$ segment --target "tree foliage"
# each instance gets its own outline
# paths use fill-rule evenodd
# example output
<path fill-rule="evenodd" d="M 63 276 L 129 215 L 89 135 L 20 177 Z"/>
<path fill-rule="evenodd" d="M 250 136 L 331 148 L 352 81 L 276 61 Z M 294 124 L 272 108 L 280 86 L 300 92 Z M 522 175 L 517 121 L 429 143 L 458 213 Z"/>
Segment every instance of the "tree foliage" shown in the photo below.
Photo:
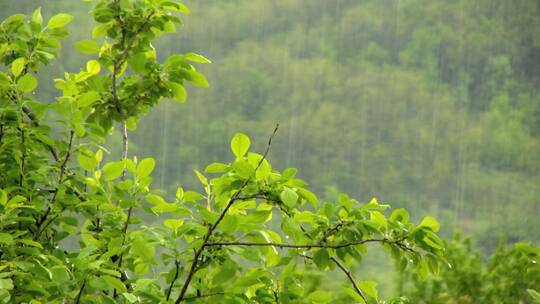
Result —
<path fill-rule="evenodd" d="M 446 257 L 453 266 L 452 268 L 443 268 L 439 276 L 430 276 L 427 280 L 421 279 L 416 275 L 407 271 L 401 278 L 401 289 L 411 298 L 415 299 L 415 303 L 445 304 L 452 303 L 466 304 L 471 303 L 538 303 L 540 299 L 537 291 L 540 284 L 540 267 L 538 263 L 540 259 L 540 247 L 525 243 L 517 243 L 508 248 L 503 239 L 496 251 L 484 263 L 484 259 L 472 246 L 471 239 L 457 236 L 446 244 Z"/>
<path fill-rule="evenodd" d="M 177 14 L 190 12 L 182 3 L 163 0 L 100 0 L 90 11 L 96 23 L 90 40 L 79 41 L 75 47 L 90 57 L 76 73 L 67 72 L 53 82 L 60 95 L 51 102 L 36 100 L 34 93 L 39 83 L 34 73 L 57 57 L 61 38 L 67 35 L 66 26 L 74 19 L 62 12 L 44 21 L 39 8 L 29 16 L 20 14 L 9 17 L 0 24 L 0 55 L 3 68 L 0 77 L 0 300 L 4 303 L 179 303 L 189 301 L 235 303 L 321 303 L 336 302 L 382 303 L 374 282 L 351 272 L 350 265 L 361 261 L 371 243 L 380 244 L 397 260 L 403 269 L 414 268 L 422 277 L 444 265 L 443 242 L 438 238 L 439 223 L 429 215 L 417 224 L 410 221 L 408 211 L 401 209 L 385 212 L 390 207 L 373 199 L 364 205 L 342 193 L 336 202 L 320 202 L 304 181 L 296 177 L 296 169 L 277 170 L 266 160 L 277 126 L 263 154 L 251 152 L 249 136 L 239 133 L 231 139 L 232 161 L 208 165 L 203 173 L 194 171 L 203 191 L 187 191 L 179 186 L 172 200 L 151 186 L 155 160 L 128 155 L 128 130 L 134 130 L 140 118 L 163 99 L 186 100 L 186 82 L 206 88 L 208 81 L 193 65 L 209 63 L 208 59 L 195 53 L 175 54 L 161 61 L 151 42 L 163 33 L 172 32 L 181 21 Z M 306 277 L 313 268 L 318 271 L 339 270 L 348 281 L 342 290 L 308 289 Z M 116 125 L 122 134 L 121 157 L 110 156 L 105 142 Z M 404 303 L 405 298 L 393 298 L 388 303 Z"/>

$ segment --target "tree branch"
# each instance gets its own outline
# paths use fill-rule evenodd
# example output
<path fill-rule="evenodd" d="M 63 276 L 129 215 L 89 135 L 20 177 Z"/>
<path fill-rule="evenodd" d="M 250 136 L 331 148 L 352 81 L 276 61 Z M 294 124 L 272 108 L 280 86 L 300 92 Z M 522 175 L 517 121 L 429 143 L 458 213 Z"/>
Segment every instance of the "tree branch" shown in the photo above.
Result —
<path fill-rule="evenodd" d="M 58 184 L 48 204 L 45 212 L 37 224 L 37 228 L 34 240 L 37 240 L 45 229 L 52 221 L 48 223 L 45 227 L 41 226 L 46 222 L 47 218 L 51 212 L 53 203 L 55 202 L 58 195 L 60 185 L 63 181 L 66 169 L 67 164 L 71 155 L 71 151 L 73 143 L 74 135 L 74 131 L 71 129 L 68 147 L 66 154 L 60 166 L 60 171 L 59 175 Z"/>
<path fill-rule="evenodd" d="M 86 278 L 85 278 L 80 288 L 76 298 L 75 300 L 75 304 L 79 304 L 80 302 L 80 300 L 86 285 Z"/>
<path fill-rule="evenodd" d="M 33 113 L 29 107 L 23 105 L 22 109 L 23 111 L 26 115 L 32 122 L 34 126 L 39 127 L 39 122 L 37 116 Z M 58 153 L 54 147 L 46 143 L 39 140 L 37 140 L 44 144 L 50 152 L 55 161 L 58 162 L 59 160 Z"/>
<path fill-rule="evenodd" d="M 367 300 L 365 296 L 359 287 L 354 278 L 352 275 L 351 271 L 344 267 L 335 257 L 331 257 L 330 259 L 344 272 L 353 286 L 357 294 L 363 299 L 366 304 L 367 302 Z"/>
<path fill-rule="evenodd" d="M 199 261 L 199 259 L 210 239 L 210 238 L 217 227 L 221 222 L 230 208 L 234 203 L 234 202 L 239 200 L 241 193 L 251 180 L 251 178 L 248 178 L 233 195 L 223 210 L 214 224 L 208 228 L 208 230 L 203 240 L 203 243 L 195 253 L 189 272 L 183 285 L 180 294 L 174 304 L 178 304 L 184 300 L 186 292 L 193 277 L 197 269 L 197 265 Z M 262 158 L 259 161 L 254 171 L 256 173 L 258 169 L 266 158 L 270 149 L 272 142 L 273 137 L 274 137 L 278 130 L 280 124 L 277 124 L 272 134 L 269 139 L 267 146 Z"/>
<path fill-rule="evenodd" d="M 169 301 L 170 296 L 175 282 L 176 282 L 177 279 L 179 274 L 179 269 L 180 263 L 177 259 L 175 262 L 175 274 L 173 279 L 170 284 L 169 288 L 168 288 L 166 296 L 166 300 Z"/>
<path fill-rule="evenodd" d="M 399 240 L 379 239 L 365 239 L 367 240 L 356 241 L 338 244 L 326 244 L 322 243 L 312 244 L 295 244 L 264 242 L 209 242 L 203 245 L 207 247 L 218 246 L 235 246 L 258 247 L 272 247 L 281 248 L 304 249 L 322 248 L 327 249 L 336 249 L 354 246 L 374 242 L 386 243 L 390 244 L 394 244 L 399 242 Z"/>

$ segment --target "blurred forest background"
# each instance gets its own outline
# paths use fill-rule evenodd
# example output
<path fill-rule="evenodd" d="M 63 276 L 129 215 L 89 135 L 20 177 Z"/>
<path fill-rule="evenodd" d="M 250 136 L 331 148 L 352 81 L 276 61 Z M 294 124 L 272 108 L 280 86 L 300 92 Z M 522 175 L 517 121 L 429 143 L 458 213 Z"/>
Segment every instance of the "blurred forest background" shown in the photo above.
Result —
<path fill-rule="evenodd" d="M 540 1 L 534 0 L 185 0 L 192 13 L 183 19 L 186 24 L 177 34 L 164 36 L 156 46 L 164 57 L 177 52 L 197 52 L 211 59 L 213 64 L 201 68 L 211 83 L 210 89 L 191 90 L 186 105 L 165 101 L 144 119 L 131 139 L 131 154 L 157 157 L 156 183 L 171 194 L 179 183 L 188 188 L 197 186 L 192 169 L 203 169 L 207 164 L 229 158 L 228 141 L 236 131 L 247 132 L 261 151 L 276 122 L 281 126 L 269 158 L 277 168 L 297 167 L 302 178 L 311 182 L 311 188 L 331 199 L 341 190 L 363 202 L 374 196 L 396 207 L 407 207 L 416 219 L 427 213 L 440 218 L 446 237 L 456 229 L 474 237 L 477 245 L 487 252 L 496 247 L 500 234 L 504 232 L 509 242 L 540 240 Z M 17 12 L 30 13 L 36 6 L 42 6 L 45 17 L 64 11 L 77 17 L 69 27 L 71 35 L 64 43 L 62 61 L 42 72 L 40 83 L 50 83 L 49 90 L 40 91 L 43 99 L 52 100 L 57 93 L 51 80 L 60 76 L 61 70 L 78 71 L 85 57 L 74 48 L 75 41 L 90 38 L 91 20 L 88 11 L 90 5 L 75 0 L 1 0 L 1 18 Z"/>

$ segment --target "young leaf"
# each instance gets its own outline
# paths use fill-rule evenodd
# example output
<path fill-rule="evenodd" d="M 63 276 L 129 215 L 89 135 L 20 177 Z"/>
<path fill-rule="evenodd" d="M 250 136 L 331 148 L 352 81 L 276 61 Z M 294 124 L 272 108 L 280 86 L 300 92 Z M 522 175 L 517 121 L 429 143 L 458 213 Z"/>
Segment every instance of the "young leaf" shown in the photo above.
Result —
<path fill-rule="evenodd" d="M 100 48 L 96 41 L 92 40 L 84 40 L 76 43 L 76 48 L 84 54 L 89 55 L 99 52 Z"/>
<path fill-rule="evenodd" d="M 171 90 L 173 99 L 180 103 L 184 103 L 186 99 L 187 93 L 186 89 L 185 89 L 184 85 L 178 83 L 172 82 L 167 82 L 167 87 Z"/>
<path fill-rule="evenodd" d="M 87 71 L 87 72 L 93 75 L 95 75 L 99 74 L 101 68 L 99 62 L 96 60 L 91 60 L 86 63 Z"/>
<path fill-rule="evenodd" d="M 440 228 L 440 225 L 438 221 L 434 218 L 430 216 L 426 216 L 421 222 L 418 226 L 419 227 L 426 227 L 430 229 L 434 232 L 438 232 Z"/>
<path fill-rule="evenodd" d="M 127 290 L 123 282 L 119 279 L 111 276 L 105 275 L 106 276 L 102 276 L 102 278 L 109 286 L 110 287 L 118 290 L 121 292 L 126 292 Z"/>
<path fill-rule="evenodd" d="M 376 299 L 378 297 L 378 293 L 376 288 L 377 284 L 376 282 L 372 281 L 361 281 L 359 284 L 359 288 L 368 296 Z"/>
<path fill-rule="evenodd" d="M 294 207 L 296 204 L 298 197 L 297 193 L 291 189 L 286 187 L 285 187 L 283 191 L 281 192 L 280 197 L 284 204 L 288 206 L 289 207 Z"/>
<path fill-rule="evenodd" d="M 246 154 L 249 149 L 250 145 L 250 140 L 248 136 L 242 133 L 236 133 L 232 139 L 231 142 L 230 146 L 233 153 L 237 158 L 241 158 L 242 157 Z"/>
<path fill-rule="evenodd" d="M 155 164 L 155 160 L 152 158 L 145 158 L 137 165 L 136 172 L 136 177 L 140 179 L 150 175 L 153 170 L 154 170 Z"/>
<path fill-rule="evenodd" d="M 117 178 L 121 175 L 123 171 L 125 166 L 123 161 L 119 161 L 121 162 L 111 162 L 106 164 L 103 168 L 103 174 L 105 181 L 109 181 L 113 180 Z"/>
<path fill-rule="evenodd" d="M 47 25 L 48 29 L 54 29 L 63 27 L 68 24 L 73 20 L 73 16 L 67 14 L 61 13 L 63 14 L 58 14 L 52 17 L 49 21 Z"/>
<path fill-rule="evenodd" d="M 42 24 L 43 20 L 41 12 L 41 7 L 39 7 L 35 9 L 32 15 L 31 20 L 33 22 L 40 25 Z"/>
<path fill-rule="evenodd" d="M 10 234 L 6 233 L 0 233 L 0 244 L 10 245 L 13 241 L 13 237 Z"/>
<path fill-rule="evenodd" d="M 211 63 L 211 61 L 203 56 L 195 53 L 188 53 L 184 55 L 184 58 L 189 61 L 205 64 Z"/>
<path fill-rule="evenodd" d="M 26 62 L 27 61 L 23 58 L 18 58 L 12 62 L 11 67 L 11 71 L 13 75 L 14 76 L 16 77 L 20 75 L 24 69 Z"/>
<path fill-rule="evenodd" d="M 25 74 L 24 76 L 20 78 L 17 82 L 17 85 L 18 89 L 24 93 L 29 93 L 35 90 L 38 84 L 37 80 L 33 75 L 29 74 Z"/>

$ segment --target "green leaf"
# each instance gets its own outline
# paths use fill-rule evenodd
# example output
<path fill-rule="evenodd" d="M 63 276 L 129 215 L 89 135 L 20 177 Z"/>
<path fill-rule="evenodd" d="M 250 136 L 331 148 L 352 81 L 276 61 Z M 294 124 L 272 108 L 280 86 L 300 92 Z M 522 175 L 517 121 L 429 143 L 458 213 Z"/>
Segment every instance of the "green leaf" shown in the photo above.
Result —
<path fill-rule="evenodd" d="M 205 168 L 204 172 L 209 173 L 223 173 L 229 167 L 225 164 L 221 163 L 212 163 Z"/>
<path fill-rule="evenodd" d="M 8 200 L 7 192 L 4 190 L 0 189 L 0 205 L 4 205 L 5 206 L 7 204 Z"/>
<path fill-rule="evenodd" d="M 211 63 L 211 61 L 203 56 L 195 53 L 188 53 L 184 55 L 184 58 L 189 61 L 205 64 Z"/>
<path fill-rule="evenodd" d="M 187 191 L 184 193 L 183 200 L 183 201 L 188 202 L 194 202 L 196 201 L 204 198 L 204 196 L 196 192 L 191 191 Z"/>
<path fill-rule="evenodd" d="M 426 227 L 430 229 L 434 232 L 438 232 L 440 228 L 440 225 L 438 221 L 434 218 L 430 216 L 426 216 L 421 222 L 418 226 L 419 227 Z"/>
<path fill-rule="evenodd" d="M 318 199 L 316 195 L 312 192 L 311 191 L 304 188 L 299 188 L 298 190 L 297 188 L 297 193 L 305 200 L 312 204 L 313 207 L 316 207 L 318 203 Z"/>
<path fill-rule="evenodd" d="M 80 166 L 84 169 L 88 171 L 90 171 L 94 170 L 98 163 L 94 154 L 87 150 L 82 149 L 78 151 L 77 158 L 77 159 Z"/>
<path fill-rule="evenodd" d="M 347 295 L 353 299 L 354 299 L 355 303 L 363 304 L 367 304 L 366 303 L 364 300 L 356 291 L 349 287 L 345 288 L 343 288 L 343 290 Z"/>
<path fill-rule="evenodd" d="M 24 93 L 29 93 L 35 90 L 37 86 L 38 82 L 36 78 L 32 75 L 30 74 L 26 74 L 20 78 L 17 82 L 17 85 L 18 89 Z"/>
<path fill-rule="evenodd" d="M 186 99 L 187 93 L 186 89 L 185 89 L 184 85 L 178 83 L 172 82 L 167 82 L 167 87 L 171 90 L 173 99 L 179 102 L 180 103 L 184 103 Z"/>
<path fill-rule="evenodd" d="M 106 164 L 103 168 L 103 176 L 105 180 L 106 181 L 110 181 L 115 179 L 119 177 L 123 172 L 125 167 L 123 161 L 119 161 L 121 162 L 111 162 Z"/>
<path fill-rule="evenodd" d="M 93 28 L 92 33 L 92 38 L 95 39 L 104 36 L 107 32 L 111 25 L 109 24 L 100 24 Z"/>
<path fill-rule="evenodd" d="M 176 233 L 177 233 L 178 229 L 179 228 L 183 225 L 184 221 L 183 220 L 173 219 L 168 219 L 164 221 L 164 225 L 169 228 Z"/>
<path fill-rule="evenodd" d="M 331 293 L 322 290 L 319 290 L 315 291 L 308 296 L 308 300 L 309 300 L 313 303 L 327 303 L 331 301 L 332 300 L 332 296 Z"/>
<path fill-rule="evenodd" d="M 386 229 L 388 226 L 387 220 L 385 216 L 380 212 L 376 211 L 372 211 L 370 212 L 371 220 L 373 221 L 379 225 L 381 227 Z"/>
<path fill-rule="evenodd" d="M 56 282 L 67 282 L 71 280 L 70 274 L 68 270 L 65 266 L 59 265 L 50 268 L 50 271 L 52 275 L 52 279 Z"/>
<path fill-rule="evenodd" d="M 205 76 L 201 73 L 195 70 L 189 70 L 188 72 L 189 76 L 188 80 L 194 85 L 201 87 L 207 87 L 210 85 L 209 84 Z"/>
<path fill-rule="evenodd" d="M 31 20 L 33 22 L 40 25 L 42 24 L 43 20 L 41 12 L 41 7 L 39 7 L 35 9 L 32 15 Z"/>
<path fill-rule="evenodd" d="M 540 303 L 540 293 L 539 293 L 536 291 L 532 289 L 527 289 L 527 291 L 531 297 L 532 297 L 534 301 Z"/>
<path fill-rule="evenodd" d="M 219 267 L 217 272 L 214 276 L 212 280 L 212 283 L 216 286 L 218 286 L 228 281 L 229 281 L 235 276 L 237 269 L 232 262 L 228 261 Z"/>
<path fill-rule="evenodd" d="M 238 228 L 239 224 L 239 220 L 237 216 L 232 214 L 227 214 L 223 219 L 223 220 L 220 226 L 223 231 L 227 234 L 233 234 Z"/>
<path fill-rule="evenodd" d="M 152 158 L 146 158 L 144 159 L 138 163 L 136 170 L 136 177 L 140 179 L 150 175 L 153 170 L 154 170 L 155 166 L 155 160 Z"/>
<path fill-rule="evenodd" d="M 120 279 L 110 276 L 105 275 L 105 276 L 100 277 L 109 285 L 109 287 L 116 289 L 120 292 L 122 293 L 127 291 L 127 290 L 124 284 Z"/>
<path fill-rule="evenodd" d="M 25 67 L 26 62 L 25 58 L 18 58 L 14 60 L 11 65 L 11 71 L 13 75 L 14 76 L 16 77 L 20 75 L 24 69 Z"/>
<path fill-rule="evenodd" d="M 93 75 L 95 75 L 99 74 L 101 68 L 99 62 L 96 60 L 91 60 L 86 63 L 87 72 Z"/>
<path fill-rule="evenodd" d="M 314 253 L 313 260 L 314 262 L 320 270 L 324 270 L 329 266 L 330 260 L 330 256 L 327 249 L 321 249 Z"/>
<path fill-rule="evenodd" d="M 231 142 L 230 146 L 233 153 L 237 158 L 241 158 L 242 157 L 246 154 L 249 149 L 250 145 L 250 140 L 248 136 L 242 133 L 236 133 L 232 139 Z"/>
<path fill-rule="evenodd" d="M 76 43 L 76 48 L 84 54 L 89 55 L 94 54 L 99 52 L 100 48 L 96 41 L 92 40 L 84 40 Z"/>
<path fill-rule="evenodd" d="M 54 29 L 63 27 L 70 23 L 73 19 L 73 16 L 72 16 L 68 14 L 61 13 L 54 16 L 50 19 L 47 25 L 48 29 Z"/>
<path fill-rule="evenodd" d="M 9 245 L 13 243 L 13 238 L 10 234 L 6 233 L 1 233 L 0 231 L 0 244 L 2 244 Z"/>
<path fill-rule="evenodd" d="M 26 245 L 27 245 L 41 249 L 43 249 L 43 246 L 38 242 L 34 241 L 30 239 L 22 239 L 18 241 Z"/>
<path fill-rule="evenodd" d="M 284 204 L 289 207 L 294 207 L 296 204 L 298 197 L 297 193 L 291 189 L 286 187 L 285 187 L 283 191 L 281 192 L 280 197 Z"/>
<path fill-rule="evenodd" d="M 184 191 L 182 187 L 178 187 L 175 195 L 176 199 L 181 200 L 184 196 Z"/>
<path fill-rule="evenodd" d="M 131 303 L 135 303 L 139 301 L 138 297 L 133 294 L 131 294 L 126 292 L 121 294 L 126 298 L 127 301 Z"/>
<path fill-rule="evenodd" d="M 14 288 L 13 281 L 10 279 L 0 279 L 0 291 L 5 290 L 12 290 Z"/>
<path fill-rule="evenodd" d="M 129 65 L 133 70 L 134 71 L 138 73 L 142 73 L 146 72 L 146 65 L 148 61 L 148 60 L 144 52 L 139 52 L 135 54 L 134 54 L 128 59 L 128 63 Z"/>
<path fill-rule="evenodd" d="M 78 100 L 78 103 L 80 107 L 86 107 L 91 105 L 96 101 L 100 99 L 100 95 L 95 91 L 88 91 L 80 96 Z"/>
<path fill-rule="evenodd" d="M 202 174 L 197 170 L 194 170 L 194 172 L 201 183 L 201 184 L 205 186 L 208 185 L 208 179 Z"/>
<path fill-rule="evenodd" d="M 359 284 L 359 288 L 368 296 L 376 299 L 378 297 L 378 293 L 376 288 L 377 284 L 376 282 L 372 281 L 361 281 Z"/>
<path fill-rule="evenodd" d="M 393 221 L 402 222 L 400 223 L 407 224 L 409 221 L 409 213 L 403 208 L 398 208 L 393 211 L 390 217 L 390 220 Z"/>

